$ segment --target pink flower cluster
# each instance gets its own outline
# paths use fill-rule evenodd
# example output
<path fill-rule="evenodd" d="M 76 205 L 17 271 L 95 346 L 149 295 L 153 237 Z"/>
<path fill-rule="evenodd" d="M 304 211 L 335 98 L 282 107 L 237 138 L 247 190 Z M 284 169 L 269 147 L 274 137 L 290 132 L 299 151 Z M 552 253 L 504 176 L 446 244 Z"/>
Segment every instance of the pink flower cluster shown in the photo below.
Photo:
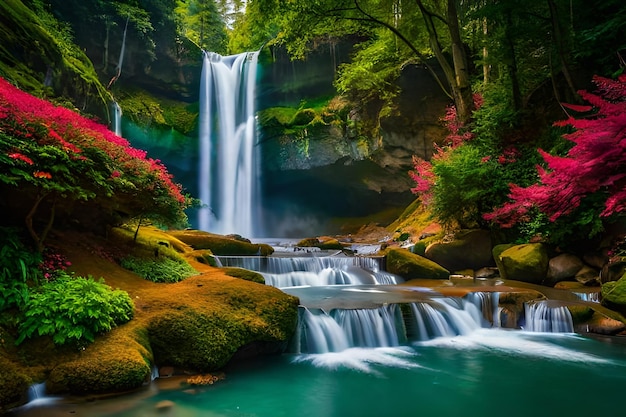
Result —
<path fill-rule="evenodd" d="M 68 153 L 73 160 L 85 160 L 81 150 L 90 147 L 95 147 L 105 151 L 118 167 L 111 176 L 116 177 L 127 173 L 142 177 L 147 176 L 155 178 L 173 199 L 181 204 L 185 204 L 186 200 L 182 193 L 182 186 L 173 182 L 172 176 L 161 162 L 147 157 L 145 151 L 130 147 L 129 142 L 110 131 L 106 126 L 81 116 L 75 112 L 65 108 L 55 106 L 49 102 L 37 98 L 18 89 L 0 77 L 0 127 L 12 136 L 35 141 L 40 145 L 51 145 L 59 147 Z M 34 164 L 32 156 L 22 154 L 20 149 L 11 149 L 6 153 L 10 158 L 21 161 L 30 165 Z M 50 174 L 42 168 L 33 172 L 37 178 L 49 178 Z"/>
<path fill-rule="evenodd" d="M 53 252 L 49 249 L 46 249 L 43 253 L 43 258 L 39 266 L 39 270 L 42 272 L 43 276 L 46 280 L 54 279 L 55 275 L 58 271 L 65 271 L 72 264 L 64 256 L 58 253 Z"/>

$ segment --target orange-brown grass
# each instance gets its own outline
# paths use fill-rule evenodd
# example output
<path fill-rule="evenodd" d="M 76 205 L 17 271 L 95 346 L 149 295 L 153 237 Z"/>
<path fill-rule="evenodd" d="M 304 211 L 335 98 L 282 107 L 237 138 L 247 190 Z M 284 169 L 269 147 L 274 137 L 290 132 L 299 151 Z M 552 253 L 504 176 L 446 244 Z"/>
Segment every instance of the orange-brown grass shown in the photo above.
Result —
<path fill-rule="evenodd" d="M 222 367 L 240 347 L 255 341 L 285 343 L 296 325 L 298 300 L 275 288 L 226 275 L 226 271 L 198 261 L 193 248 L 169 234 L 152 227 L 141 226 L 137 241 L 133 241 L 134 230 L 113 230 L 105 237 L 70 231 L 54 231 L 48 244 L 72 263 L 70 271 L 78 275 L 104 279 L 107 285 L 127 291 L 135 303 L 135 313 L 132 320 L 99 337 L 83 350 L 55 347 L 46 339 L 36 339 L 26 342 L 12 360 L 19 360 L 22 369 L 34 382 L 46 374 L 49 392 L 66 392 L 78 394 L 120 391 L 139 387 L 150 374 L 150 365 L 160 358 L 168 363 L 156 363 L 201 371 L 210 371 Z M 112 261 L 128 255 L 141 256 L 179 256 L 186 260 L 199 274 L 177 283 L 154 283 L 120 267 L 119 263 Z"/>

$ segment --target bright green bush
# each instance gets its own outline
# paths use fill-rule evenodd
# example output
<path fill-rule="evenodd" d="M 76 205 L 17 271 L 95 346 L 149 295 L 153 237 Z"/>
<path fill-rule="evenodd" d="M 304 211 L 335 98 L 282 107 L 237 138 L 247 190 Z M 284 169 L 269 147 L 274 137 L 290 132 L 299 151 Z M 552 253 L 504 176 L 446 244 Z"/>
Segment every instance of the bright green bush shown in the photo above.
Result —
<path fill-rule="evenodd" d="M 155 259 L 150 259 L 134 257 L 129 257 L 122 259 L 121 264 L 122 267 L 136 273 L 145 279 L 153 282 L 164 283 L 175 283 L 198 273 L 188 263 L 181 259 L 174 259 L 163 256 Z"/>
<path fill-rule="evenodd" d="M 127 292 L 120 290 L 114 290 L 102 281 L 96 281 L 91 277 L 72 277 L 65 273 L 60 273 L 57 279 L 46 283 L 30 294 L 30 298 L 25 305 L 23 311 L 24 317 L 19 326 L 19 336 L 16 343 L 20 344 L 28 337 L 48 335 L 52 336 L 54 343 L 60 345 L 75 343 L 80 346 L 93 341 L 97 335 L 109 331 L 114 327 L 130 320 L 133 315 L 134 305 Z"/>
<path fill-rule="evenodd" d="M 28 299 L 28 282 L 37 280 L 39 275 L 37 268 L 41 260 L 40 254 L 30 251 L 24 246 L 16 229 L 10 228 L 0 227 L 0 311 L 13 307 L 21 308 L 25 304 Z"/>

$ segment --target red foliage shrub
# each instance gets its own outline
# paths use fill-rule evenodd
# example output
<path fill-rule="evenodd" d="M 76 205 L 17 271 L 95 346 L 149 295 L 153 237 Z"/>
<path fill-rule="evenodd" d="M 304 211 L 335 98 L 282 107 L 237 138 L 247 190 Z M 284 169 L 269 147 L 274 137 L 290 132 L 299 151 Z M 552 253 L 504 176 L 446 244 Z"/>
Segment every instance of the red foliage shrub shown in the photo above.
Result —
<path fill-rule="evenodd" d="M 555 156 L 539 150 L 547 165 L 547 169 L 538 167 L 540 182 L 524 188 L 511 184 L 510 202 L 489 214 L 483 215 L 486 220 L 498 222 L 502 227 L 510 227 L 520 222 L 528 221 L 529 209 L 536 207 L 552 221 L 569 214 L 580 205 L 582 200 L 591 195 L 602 194 L 605 206 L 599 216 L 606 217 L 617 215 L 623 215 L 626 210 L 626 75 L 621 75 L 617 81 L 596 76 L 592 79 L 598 87 L 597 95 L 583 90 L 579 93 L 592 106 L 565 106 L 573 111 L 590 113 L 584 117 L 576 118 L 572 117 L 554 124 L 558 126 L 572 126 L 576 131 L 563 136 L 575 144 L 565 157 Z"/>

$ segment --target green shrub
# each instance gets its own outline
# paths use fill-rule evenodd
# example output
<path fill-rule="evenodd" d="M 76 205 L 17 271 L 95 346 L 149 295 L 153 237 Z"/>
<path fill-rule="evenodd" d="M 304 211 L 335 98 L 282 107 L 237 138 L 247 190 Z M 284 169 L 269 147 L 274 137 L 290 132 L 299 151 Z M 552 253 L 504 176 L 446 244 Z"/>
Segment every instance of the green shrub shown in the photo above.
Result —
<path fill-rule="evenodd" d="M 145 279 L 153 282 L 162 283 L 173 283 L 181 281 L 190 276 L 198 274 L 188 263 L 181 259 L 175 259 L 167 257 L 160 257 L 155 259 L 151 259 L 132 257 L 122 258 L 121 265 L 122 267 L 136 273 Z"/>
<path fill-rule="evenodd" d="M 42 257 L 37 253 L 28 250 L 23 244 L 20 239 L 17 229 L 11 228 L 0 227 L 0 311 L 13 307 L 22 308 L 28 299 L 28 281 L 37 281 L 39 276 L 38 267 Z"/>
<path fill-rule="evenodd" d="M 60 273 L 58 279 L 46 283 L 32 293 L 23 310 L 24 317 L 19 326 L 19 336 L 16 343 L 20 344 L 27 338 L 37 335 L 41 336 L 48 335 L 52 336 L 54 343 L 60 345 L 74 343 L 80 346 L 93 341 L 98 334 L 106 332 L 118 325 L 127 322 L 132 318 L 134 306 L 132 301 L 127 292 L 120 290 L 113 290 L 101 280 L 96 282 L 92 277 L 72 277 L 64 273 Z"/>

